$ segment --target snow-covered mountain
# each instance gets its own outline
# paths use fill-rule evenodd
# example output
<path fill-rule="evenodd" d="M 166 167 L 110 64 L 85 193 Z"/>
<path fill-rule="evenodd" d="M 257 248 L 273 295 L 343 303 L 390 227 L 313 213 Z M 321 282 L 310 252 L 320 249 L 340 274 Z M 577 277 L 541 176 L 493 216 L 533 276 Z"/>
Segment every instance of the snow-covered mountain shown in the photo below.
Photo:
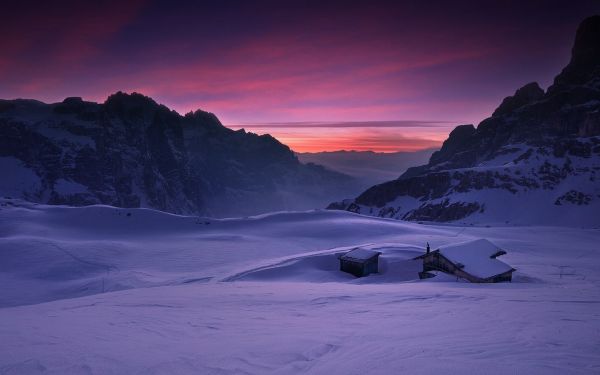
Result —
<path fill-rule="evenodd" d="M 0 183 L 0 196 L 18 197 L 37 202 L 74 205 L 105 204 L 122 207 L 148 207 L 176 213 L 191 213 L 217 216 L 254 214 L 276 210 L 305 209 L 322 206 L 334 199 L 340 191 L 352 192 L 353 178 L 313 164 L 305 165 L 299 162 L 291 150 L 269 135 L 260 136 L 240 130 L 234 131 L 224 127 L 214 115 L 200 110 L 183 116 L 138 93 L 128 94 L 118 92 L 101 104 L 83 101 L 78 98 L 67 98 L 62 103 L 48 104 L 32 100 L 0 100 L 0 168 L 2 172 Z"/>
<path fill-rule="evenodd" d="M 570 62 L 555 79 L 554 84 L 544 92 L 536 83 L 527 84 L 505 99 L 489 118 L 482 121 L 476 129 L 473 125 L 460 125 L 452 131 L 440 150 L 432 155 L 427 165 L 411 168 L 398 179 L 371 187 L 354 199 L 333 203 L 328 208 L 347 210 L 375 216 L 418 221 L 446 221 L 502 223 L 544 223 L 580 225 L 599 222 L 600 196 L 600 15 L 583 20 L 577 32 Z"/>

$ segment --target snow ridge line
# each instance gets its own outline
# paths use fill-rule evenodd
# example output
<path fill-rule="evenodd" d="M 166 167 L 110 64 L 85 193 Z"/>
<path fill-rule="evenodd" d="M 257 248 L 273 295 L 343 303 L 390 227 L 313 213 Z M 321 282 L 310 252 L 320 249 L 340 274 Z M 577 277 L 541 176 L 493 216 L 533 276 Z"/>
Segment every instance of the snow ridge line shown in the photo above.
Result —
<path fill-rule="evenodd" d="M 252 273 L 287 265 L 305 258 L 309 258 L 315 256 L 333 254 L 340 252 L 346 252 L 358 248 L 380 249 L 389 248 L 409 248 L 423 250 L 423 249 L 417 246 L 406 244 L 399 244 L 383 243 L 379 244 L 375 243 L 367 243 L 363 244 L 349 246 L 337 247 L 324 250 L 315 251 L 281 258 L 272 259 L 273 263 L 266 264 L 262 263 L 252 268 L 237 272 L 228 276 L 224 277 L 216 281 L 223 282 L 231 282 L 236 281 Z"/>

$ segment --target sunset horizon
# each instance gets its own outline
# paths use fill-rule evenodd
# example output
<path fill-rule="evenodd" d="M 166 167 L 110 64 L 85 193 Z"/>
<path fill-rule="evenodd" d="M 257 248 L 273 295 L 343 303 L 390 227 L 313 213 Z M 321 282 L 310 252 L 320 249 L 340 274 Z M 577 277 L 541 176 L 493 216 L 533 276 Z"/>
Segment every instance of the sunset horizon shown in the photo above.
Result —
<path fill-rule="evenodd" d="M 0 43 L 4 55 L 0 56 L 0 99 L 28 98 L 57 103 L 70 95 L 101 103 L 113 92 L 140 92 L 182 114 L 199 109 L 214 113 L 224 125 L 237 130 L 245 126 L 260 134 L 270 134 L 299 153 L 350 149 L 383 152 L 410 151 L 440 146 L 455 125 L 477 124 L 490 115 L 506 96 L 512 95 L 515 89 L 533 81 L 548 88 L 559 68 L 565 64 L 577 23 L 594 9 L 594 2 L 582 1 L 565 8 L 559 4 L 545 4 L 543 14 L 538 11 L 541 2 L 523 3 L 515 14 L 512 2 L 490 3 L 473 10 L 466 2 L 458 2 L 451 8 L 443 8 L 434 3 L 417 5 L 398 2 L 329 2 L 325 4 L 294 2 L 283 4 L 274 1 L 240 2 L 233 7 L 217 2 L 204 2 L 198 7 L 187 3 L 173 8 L 163 1 L 137 1 L 96 4 L 71 2 L 69 7 L 13 5 L 6 10 L 6 21 L 0 28 L 4 35 L 22 35 L 22 39 L 5 38 Z M 376 126 L 382 122 L 438 123 L 435 128 L 419 126 Z M 325 126 L 365 121 L 370 126 Z M 303 123 L 321 123 L 320 127 L 303 127 Z M 281 128 L 272 124 L 288 124 Z"/>
<path fill-rule="evenodd" d="M 389 121 L 362 121 L 340 122 L 312 121 L 308 122 L 223 124 L 230 129 L 237 130 L 243 129 L 260 135 L 269 134 L 298 153 L 310 153 L 344 151 L 369 151 L 381 153 L 410 152 L 439 148 L 449 132 L 459 123 L 450 122 L 391 120 Z M 327 136 L 321 136 L 322 132 L 328 132 Z"/>

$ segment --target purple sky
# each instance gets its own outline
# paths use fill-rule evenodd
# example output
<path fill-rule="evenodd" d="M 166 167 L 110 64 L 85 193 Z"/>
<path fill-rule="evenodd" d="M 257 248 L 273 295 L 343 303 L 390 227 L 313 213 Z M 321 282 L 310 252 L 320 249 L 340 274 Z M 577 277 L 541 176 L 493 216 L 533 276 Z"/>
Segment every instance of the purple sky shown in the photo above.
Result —
<path fill-rule="evenodd" d="M 453 126 L 462 123 L 477 123 L 489 115 L 502 99 L 527 82 L 537 81 L 545 88 L 567 62 L 577 24 L 587 16 L 600 13 L 600 1 L 429 1 L 425 2 L 339 1 L 207 1 L 191 2 L 141 1 L 21 2 L 3 7 L 0 28 L 0 98 L 26 97 L 54 103 L 68 96 L 81 96 L 88 100 L 103 101 L 114 91 L 138 91 L 182 113 L 199 108 L 215 113 L 227 125 L 260 133 L 269 132 L 298 151 L 346 149 L 367 149 L 379 151 L 411 150 L 438 146 Z"/>

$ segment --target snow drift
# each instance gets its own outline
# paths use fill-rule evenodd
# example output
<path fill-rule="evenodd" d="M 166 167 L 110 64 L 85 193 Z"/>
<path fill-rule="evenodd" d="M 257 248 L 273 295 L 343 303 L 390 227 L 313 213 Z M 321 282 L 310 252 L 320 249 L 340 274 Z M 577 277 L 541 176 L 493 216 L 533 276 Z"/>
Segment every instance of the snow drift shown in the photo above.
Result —
<path fill-rule="evenodd" d="M 105 206 L 76 208 L 33 204 L 16 200 L 1 200 L 0 205 L 0 374 L 158 373 L 339 374 L 407 372 L 421 374 L 440 372 L 479 372 L 484 365 L 490 374 L 517 372 L 554 374 L 593 373 L 599 368 L 597 331 L 599 302 L 600 232 L 596 229 L 534 227 L 434 226 L 368 217 L 340 211 L 283 212 L 242 219 L 216 219 L 174 215 L 146 209 L 122 209 Z M 519 270 L 514 283 L 484 285 L 456 282 L 456 278 L 442 275 L 421 282 L 413 277 L 422 265 L 411 258 L 423 252 L 426 241 L 436 248 L 486 237 L 508 251 L 505 261 Z M 358 246 L 382 251 L 380 273 L 357 279 L 339 271 L 336 255 Z"/>

